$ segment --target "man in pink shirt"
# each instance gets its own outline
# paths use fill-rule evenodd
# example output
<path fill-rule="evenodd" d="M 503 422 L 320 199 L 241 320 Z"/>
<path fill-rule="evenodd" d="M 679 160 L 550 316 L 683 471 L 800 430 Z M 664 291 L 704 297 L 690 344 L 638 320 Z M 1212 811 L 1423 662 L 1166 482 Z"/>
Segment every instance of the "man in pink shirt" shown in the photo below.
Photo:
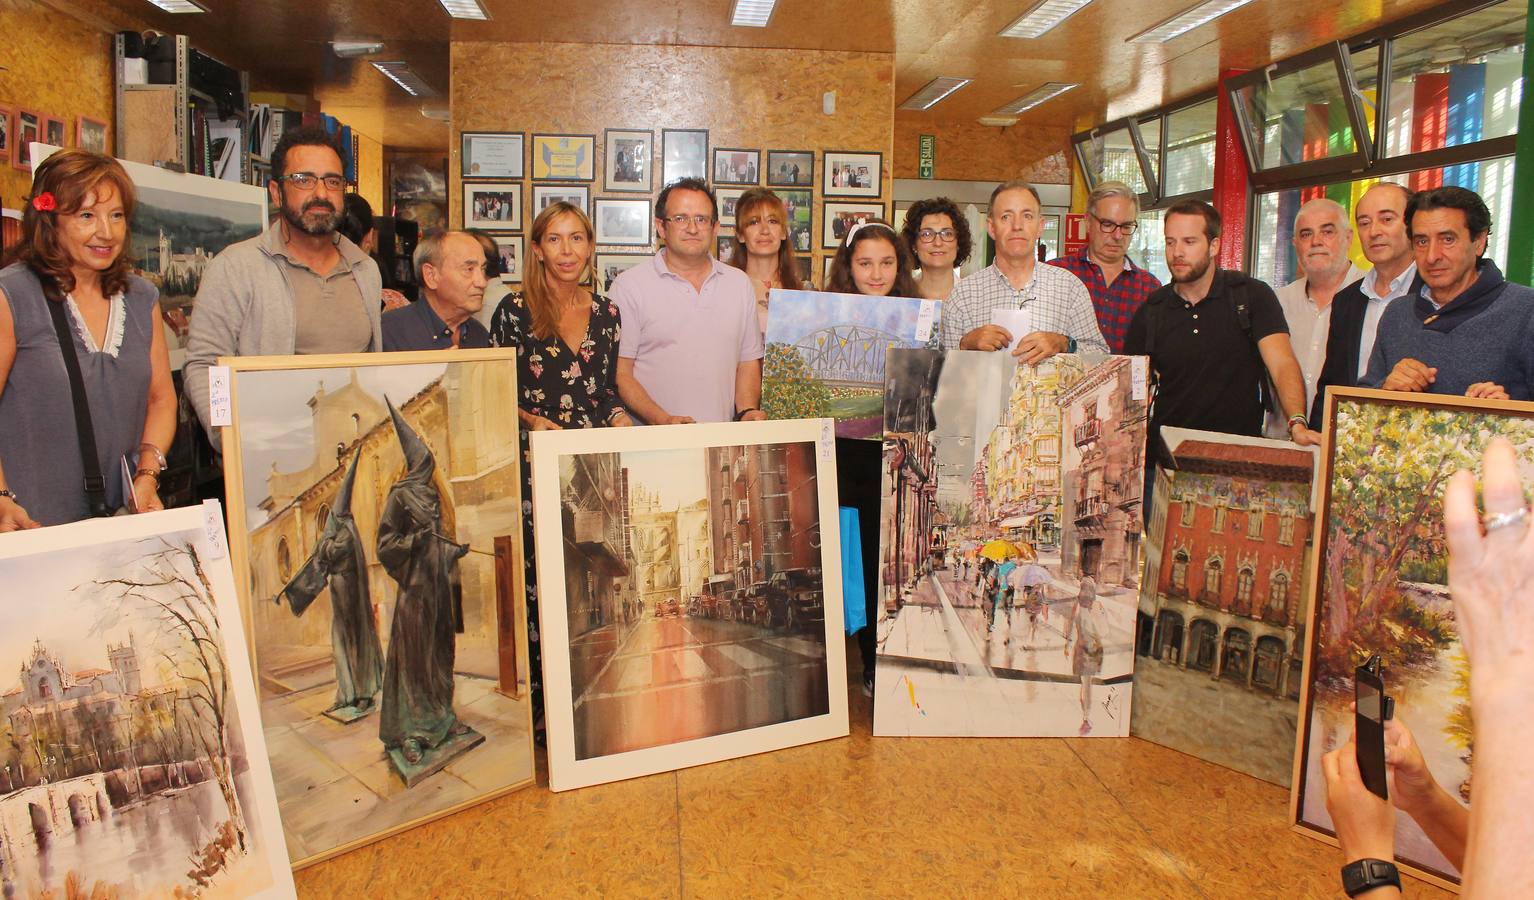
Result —
<path fill-rule="evenodd" d="M 621 333 L 616 377 L 618 392 L 626 407 L 649 425 L 765 419 L 760 403 L 764 347 L 752 285 L 744 272 L 716 261 L 711 254 L 717 230 L 717 202 L 705 182 L 699 179 L 682 179 L 664 188 L 657 201 L 655 227 L 665 245 L 650 261 L 619 274 L 609 293 L 621 312 Z"/>

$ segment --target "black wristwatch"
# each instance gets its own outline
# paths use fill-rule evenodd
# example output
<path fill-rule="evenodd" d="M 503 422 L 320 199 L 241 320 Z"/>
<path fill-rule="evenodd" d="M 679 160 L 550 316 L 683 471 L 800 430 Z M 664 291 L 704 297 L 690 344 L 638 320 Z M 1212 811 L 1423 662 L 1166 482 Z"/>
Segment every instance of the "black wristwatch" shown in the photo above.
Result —
<path fill-rule="evenodd" d="M 1351 898 L 1380 887 L 1390 885 L 1400 889 L 1401 883 L 1397 866 L 1392 862 L 1371 858 L 1364 858 L 1343 866 L 1341 872 L 1344 891 Z"/>
<path fill-rule="evenodd" d="M 737 410 L 733 417 L 733 421 L 741 421 L 746 414 L 757 411 L 759 409 L 755 407 L 745 408 L 746 409 Z"/>

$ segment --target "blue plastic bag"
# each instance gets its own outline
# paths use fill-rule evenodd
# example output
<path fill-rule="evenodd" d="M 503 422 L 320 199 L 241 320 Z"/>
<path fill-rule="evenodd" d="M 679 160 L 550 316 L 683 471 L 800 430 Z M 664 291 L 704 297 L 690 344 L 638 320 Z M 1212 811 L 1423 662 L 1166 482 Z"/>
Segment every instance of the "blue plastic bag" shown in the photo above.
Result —
<path fill-rule="evenodd" d="M 839 507 L 839 516 L 844 614 L 845 633 L 852 634 L 868 625 L 865 603 L 864 578 L 859 525 L 859 511 L 854 507 Z"/>

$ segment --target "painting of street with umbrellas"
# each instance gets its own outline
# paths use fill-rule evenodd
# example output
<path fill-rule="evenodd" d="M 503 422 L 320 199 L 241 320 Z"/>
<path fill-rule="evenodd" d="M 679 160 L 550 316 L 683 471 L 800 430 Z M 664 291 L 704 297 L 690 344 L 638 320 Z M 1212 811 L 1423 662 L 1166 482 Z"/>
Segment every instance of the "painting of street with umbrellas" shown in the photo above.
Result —
<path fill-rule="evenodd" d="M 1147 420 L 1144 358 L 1061 355 L 1030 368 L 1001 353 L 893 349 L 887 356 L 884 428 L 883 504 L 874 733 L 880 735 L 1013 736 L 1125 736 L 1129 727 L 1135 617 L 1141 566 L 1141 500 Z"/>

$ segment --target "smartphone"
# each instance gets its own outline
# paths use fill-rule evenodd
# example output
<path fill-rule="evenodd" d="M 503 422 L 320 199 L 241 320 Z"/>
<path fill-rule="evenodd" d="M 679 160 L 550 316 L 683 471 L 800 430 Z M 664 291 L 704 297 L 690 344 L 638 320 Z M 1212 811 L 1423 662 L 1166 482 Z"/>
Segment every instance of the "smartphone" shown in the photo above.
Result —
<path fill-rule="evenodd" d="M 1356 704 L 1355 727 L 1356 756 L 1363 783 L 1373 793 L 1383 799 L 1389 799 L 1386 775 L 1385 742 L 1385 723 L 1389 716 L 1390 698 L 1385 693 L 1379 657 L 1375 656 L 1355 670 L 1355 694 Z"/>

